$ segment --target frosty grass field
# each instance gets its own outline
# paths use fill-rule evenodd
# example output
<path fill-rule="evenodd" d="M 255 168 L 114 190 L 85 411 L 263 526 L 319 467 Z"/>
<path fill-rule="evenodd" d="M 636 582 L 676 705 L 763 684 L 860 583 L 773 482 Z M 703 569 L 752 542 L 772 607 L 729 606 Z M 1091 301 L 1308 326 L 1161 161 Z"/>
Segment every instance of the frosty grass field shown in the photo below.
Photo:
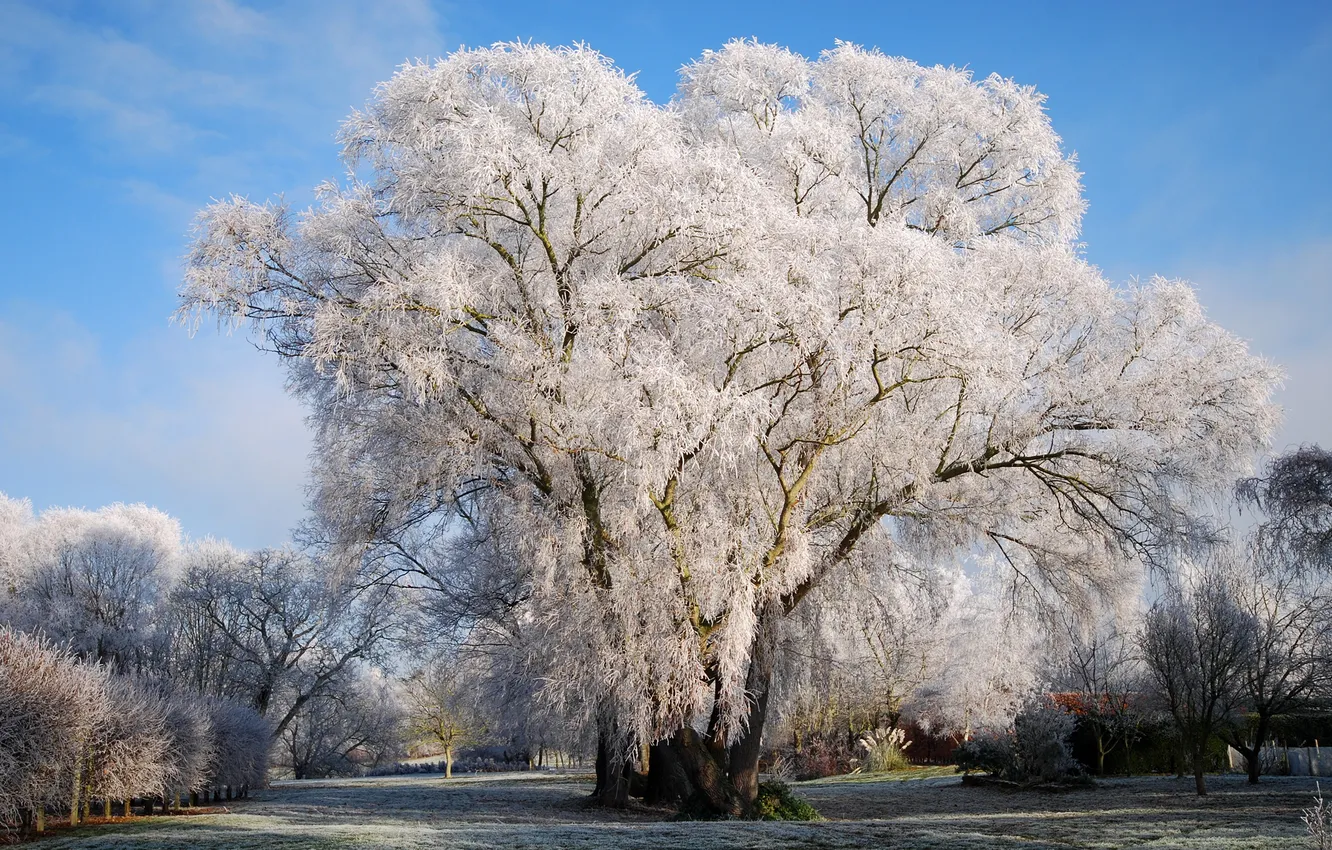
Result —
<path fill-rule="evenodd" d="M 1057 793 L 1023 792 L 963 786 L 955 775 L 892 781 L 848 777 L 795 784 L 796 791 L 816 806 L 827 820 L 814 823 L 674 822 L 651 810 L 614 813 L 586 806 L 591 777 L 518 773 L 444 779 L 422 776 L 278 783 L 221 814 L 138 819 L 126 824 L 85 829 L 39 842 L 42 848 L 292 848 L 389 847 L 393 848 L 568 847 L 719 848 L 723 847 L 906 848 L 1218 848 L 1308 848 L 1300 815 L 1314 788 L 1309 777 L 1271 777 L 1255 788 L 1244 784 L 1243 777 L 1209 777 L 1212 795 L 1201 799 L 1192 794 L 1192 779 L 1153 777 L 1102 780 L 1096 788 Z"/>

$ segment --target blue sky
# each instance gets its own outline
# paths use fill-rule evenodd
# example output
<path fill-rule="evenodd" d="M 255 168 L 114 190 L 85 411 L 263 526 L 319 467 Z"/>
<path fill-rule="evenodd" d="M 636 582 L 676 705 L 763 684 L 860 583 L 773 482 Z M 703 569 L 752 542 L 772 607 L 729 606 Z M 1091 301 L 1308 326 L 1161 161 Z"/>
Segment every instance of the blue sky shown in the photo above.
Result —
<path fill-rule="evenodd" d="M 1332 145 L 1332 5 L 1321 3 L 841 3 L 448 3 L 425 0 L 242 2 L 238 0 L 0 1 L 0 241 L 6 266 L 0 281 L 0 492 L 31 498 L 37 508 L 143 500 L 179 517 L 190 535 L 216 534 L 243 546 L 278 544 L 302 515 L 309 440 L 300 408 L 283 393 L 281 367 L 239 337 L 188 333 L 169 323 L 191 216 L 210 199 L 236 193 L 260 199 L 280 194 L 303 206 L 317 182 L 341 174 L 333 136 L 341 119 L 407 58 L 437 58 L 459 47 L 519 38 L 554 43 L 585 41 L 633 72 L 652 99 L 669 99 L 679 65 L 733 37 L 755 36 L 813 56 L 842 38 L 930 64 L 953 64 L 1039 86 L 1068 149 L 1078 152 L 1090 207 L 1083 230 L 1087 256 L 1116 281 L 1159 273 L 1193 280 L 1210 314 L 1288 370 L 1281 398 L 1288 418 L 1276 444 L 1332 443 L 1332 196 L 1326 184 Z"/>

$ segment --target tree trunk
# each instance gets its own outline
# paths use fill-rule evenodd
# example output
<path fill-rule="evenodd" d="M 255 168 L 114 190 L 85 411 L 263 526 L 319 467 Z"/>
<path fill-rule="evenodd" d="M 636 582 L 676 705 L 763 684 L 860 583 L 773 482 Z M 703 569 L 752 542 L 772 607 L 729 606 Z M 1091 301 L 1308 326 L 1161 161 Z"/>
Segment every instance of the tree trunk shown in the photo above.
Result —
<path fill-rule="evenodd" d="M 751 811 L 758 797 L 759 773 L 758 766 L 768 703 L 771 672 L 758 676 L 760 688 L 750 690 L 755 694 L 754 703 L 750 711 L 746 728 L 729 749 L 729 777 L 739 796 L 746 812 Z M 756 678 L 751 675 L 751 683 Z"/>
<path fill-rule="evenodd" d="M 692 797 L 695 789 L 693 784 L 672 744 L 673 740 L 651 745 L 648 763 L 647 778 L 644 789 L 644 802 L 650 805 L 666 804 L 680 806 Z"/>
<path fill-rule="evenodd" d="M 1251 746 L 1236 735 L 1233 739 L 1223 738 L 1228 747 L 1232 748 L 1241 754 L 1245 761 L 1245 770 L 1250 784 L 1258 784 L 1258 777 L 1261 769 L 1260 758 L 1261 745 L 1257 744 Z"/>
<path fill-rule="evenodd" d="M 39 803 L 35 812 L 35 826 L 36 832 L 41 833 L 45 831 L 45 803 Z"/>
<path fill-rule="evenodd" d="M 1199 796 L 1207 796 L 1207 791 L 1205 781 L 1205 766 L 1206 746 L 1205 741 L 1195 746 L 1195 750 L 1193 756 L 1193 763 L 1196 791 Z"/>
<path fill-rule="evenodd" d="M 770 617 L 761 617 L 756 632 L 745 688 L 753 701 L 743 730 L 729 748 L 728 768 L 729 778 L 737 791 L 746 814 L 752 810 L 758 795 L 758 766 L 773 674 L 771 659 L 771 642 L 773 638 L 765 622 Z"/>
<path fill-rule="evenodd" d="M 622 747 L 618 745 L 614 720 L 603 721 L 603 728 L 599 730 L 596 764 L 596 785 L 593 795 L 599 804 L 611 808 L 627 808 L 629 799 L 629 781 L 625 769 L 627 759 Z"/>
<path fill-rule="evenodd" d="M 685 727 L 674 734 L 665 745 L 658 745 L 650 761 L 647 787 L 654 790 L 661 801 L 680 803 L 693 813 L 708 816 L 740 817 L 748 813 L 748 809 L 727 773 L 706 741 L 691 727 Z"/>
<path fill-rule="evenodd" d="M 1254 785 L 1259 784 L 1259 777 L 1261 770 L 1261 755 L 1264 739 L 1267 733 L 1268 719 L 1266 715 L 1260 712 L 1257 725 L 1254 732 L 1254 737 L 1251 754 L 1245 753 L 1248 778 L 1248 783 Z"/>
<path fill-rule="evenodd" d="M 70 807 L 70 826 L 72 827 L 77 825 L 79 821 L 80 809 L 80 794 L 82 786 L 81 778 L 82 758 L 75 758 L 72 785 L 72 795 Z"/>
<path fill-rule="evenodd" d="M 103 802 L 103 814 L 105 819 L 110 820 L 112 817 L 112 801 L 107 797 Z"/>
<path fill-rule="evenodd" d="M 747 817 L 752 813 L 758 794 L 759 760 L 772 680 L 772 667 L 769 661 L 769 636 L 761 621 L 747 676 L 746 689 L 752 701 L 743 731 L 731 741 L 725 741 L 721 731 L 720 693 L 716 700 L 707 735 L 703 737 L 690 725 L 679 729 L 668 740 L 650 747 L 644 795 L 646 801 L 680 804 L 690 816 Z"/>
<path fill-rule="evenodd" d="M 451 747 L 447 747 L 445 752 L 446 774 L 446 779 L 451 779 L 453 775 L 453 751 Z"/>
<path fill-rule="evenodd" d="M 1097 748 L 1097 776 L 1105 776 L 1105 757 L 1107 753 L 1107 748 L 1105 745 L 1105 732 L 1099 724 L 1093 723 L 1095 741 Z"/>

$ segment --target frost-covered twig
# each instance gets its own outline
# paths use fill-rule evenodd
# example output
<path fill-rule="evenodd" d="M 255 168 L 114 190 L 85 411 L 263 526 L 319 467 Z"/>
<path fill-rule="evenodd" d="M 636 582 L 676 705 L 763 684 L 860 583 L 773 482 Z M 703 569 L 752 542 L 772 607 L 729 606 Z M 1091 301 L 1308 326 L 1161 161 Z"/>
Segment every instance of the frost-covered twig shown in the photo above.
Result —
<path fill-rule="evenodd" d="M 1320 784 L 1316 782 L 1315 805 L 1308 809 L 1303 810 L 1302 820 L 1306 826 L 1308 832 L 1318 850 L 1328 850 L 1332 845 L 1332 824 L 1329 824 L 1329 807 L 1322 796 Z"/>

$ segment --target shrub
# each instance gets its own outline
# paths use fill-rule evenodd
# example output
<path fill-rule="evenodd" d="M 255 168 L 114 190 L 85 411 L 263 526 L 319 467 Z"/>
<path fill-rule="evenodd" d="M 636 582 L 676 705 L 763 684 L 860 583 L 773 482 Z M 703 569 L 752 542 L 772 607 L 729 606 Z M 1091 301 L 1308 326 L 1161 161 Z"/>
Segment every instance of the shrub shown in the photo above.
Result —
<path fill-rule="evenodd" d="M 1055 782 L 1080 773 L 1080 767 L 1072 755 L 1069 742 L 1075 723 L 1069 714 L 1053 706 L 1039 704 L 1030 705 L 1017 715 L 1014 722 L 1014 741 L 1019 777 L 1016 781 L 1048 783 Z"/>
<path fill-rule="evenodd" d="M 106 716 L 94 732 L 91 742 L 89 793 L 96 799 L 117 801 L 161 793 L 167 782 L 172 757 L 169 751 L 172 741 L 167 728 L 169 709 L 165 697 L 152 686 L 127 677 L 111 677 L 106 685 L 107 709 Z"/>
<path fill-rule="evenodd" d="M 248 706 L 226 699 L 213 699 L 208 706 L 214 738 L 213 747 L 216 754 L 208 784 L 214 787 L 225 786 L 244 789 L 264 786 L 272 743 L 272 724 Z"/>
<path fill-rule="evenodd" d="M 1080 775 L 1081 769 L 1071 753 L 1069 741 L 1074 725 L 1073 718 L 1058 708 L 1048 705 L 1031 703 L 1018 713 L 1011 730 L 986 732 L 960 746 L 955 754 L 955 763 L 965 773 L 979 771 L 1001 779 L 1023 784 L 1057 783 Z"/>
<path fill-rule="evenodd" d="M 872 773 L 881 773 L 904 769 L 910 766 L 904 750 L 911 744 L 905 740 L 905 731 L 901 729 L 878 729 L 862 735 L 858 743 L 865 751 L 865 769 Z"/>
<path fill-rule="evenodd" d="M 105 669 L 79 663 L 70 653 L 44 640 L 0 627 L 0 827 L 17 825 L 41 808 L 69 805 L 76 765 L 82 771 L 92 731 L 104 721 L 107 709 Z"/>
<path fill-rule="evenodd" d="M 845 738 L 831 740 L 823 735 L 810 737 L 799 752 L 794 754 L 794 774 L 797 779 L 811 779 L 847 773 L 851 768 L 851 755 L 848 747 L 844 745 Z"/>
<path fill-rule="evenodd" d="M 999 777 L 1006 777 L 1016 772 L 1016 760 L 1011 734 L 996 732 L 984 732 L 960 745 L 954 753 L 955 764 L 963 773 L 980 772 Z"/>
<path fill-rule="evenodd" d="M 167 766 L 163 796 L 204 789 L 213 767 L 216 755 L 211 715 L 208 704 L 200 696 L 181 690 L 174 690 L 164 683 L 159 685 L 166 704 L 166 730 L 169 742 Z"/>
<path fill-rule="evenodd" d="M 767 772 L 777 780 L 784 781 L 793 777 L 796 769 L 796 762 L 792 755 L 779 751 L 773 754 L 769 762 Z"/>
<path fill-rule="evenodd" d="M 778 781 L 760 783 L 754 814 L 757 819 L 773 821 L 812 821 L 821 819 L 817 811 L 806 802 L 795 795 L 785 783 Z"/>

